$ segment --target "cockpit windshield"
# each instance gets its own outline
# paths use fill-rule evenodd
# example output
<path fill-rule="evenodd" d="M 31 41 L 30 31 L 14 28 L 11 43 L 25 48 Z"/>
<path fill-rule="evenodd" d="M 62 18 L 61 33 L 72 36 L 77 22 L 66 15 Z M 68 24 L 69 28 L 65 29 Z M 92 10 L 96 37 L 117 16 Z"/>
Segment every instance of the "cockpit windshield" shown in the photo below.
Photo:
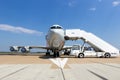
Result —
<path fill-rule="evenodd" d="M 62 27 L 58 25 L 54 25 L 49 29 L 62 29 Z"/>

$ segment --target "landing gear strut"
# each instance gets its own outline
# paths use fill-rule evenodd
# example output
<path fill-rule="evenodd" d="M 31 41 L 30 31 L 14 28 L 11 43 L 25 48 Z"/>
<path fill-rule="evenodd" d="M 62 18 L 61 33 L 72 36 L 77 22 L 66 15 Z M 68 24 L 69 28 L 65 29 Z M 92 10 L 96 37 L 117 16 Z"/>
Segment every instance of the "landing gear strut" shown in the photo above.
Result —
<path fill-rule="evenodd" d="M 55 51 L 53 55 L 53 57 L 59 57 L 60 55 L 58 54 L 60 53 Z"/>
<path fill-rule="evenodd" d="M 47 49 L 46 56 L 50 56 L 50 53 Z"/>
<path fill-rule="evenodd" d="M 50 52 L 46 52 L 46 56 L 50 56 Z"/>

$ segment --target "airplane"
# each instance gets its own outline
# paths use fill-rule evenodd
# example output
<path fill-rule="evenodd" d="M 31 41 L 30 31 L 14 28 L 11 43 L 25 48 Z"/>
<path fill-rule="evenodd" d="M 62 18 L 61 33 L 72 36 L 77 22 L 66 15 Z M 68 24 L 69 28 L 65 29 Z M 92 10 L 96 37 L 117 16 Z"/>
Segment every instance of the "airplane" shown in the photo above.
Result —
<path fill-rule="evenodd" d="M 103 56 L 108 57 L 113 56 L 117 56 L 119 54 L 119 50 L 105 41 L 101 39 L 93 34 L 85 31 L 84 30 L 76 29 L 65 30 L 61 27 L 63 26 L 57 25 L 52 25 L 49 30 L 45 38 L 46 38 L 47 45 L 46 47 L 42 46 L 10 46 L 10 51 L 15 52 L 20 50 L 21 48 L 21 52 L 26 53 L 26 52 L 30 52 L 30 49 L 37 48 L 45 49 L 47 50 L 46 55 L 46 56 L 50 56 L 50 51 L 54 52 L 53 53 L 53 56 L 56 57 L 60 57 L 60 51 L 64 50 L 64 54 L 68 54 L 71 52 L 68 50 L 72 48 L 72 46 L 70 47 L 63 46 L 65 45 L 65 41 L 70 40 L 75 40 L 82 39 L 83 41 L 83 45 L 84 47 L 85 43 L 87 43 L 92 46 L 95 50 L 95 51 L 99 53 L 100 51 L 102 57 Z M 78 53 L 83 55 L 81 56 L 83 56 L 85 55 L 82 53 Z M 76 56 L 80 57 L 80 55 L 78 55 Z"/>
<path fill-rule="evenodd" d="M 40 46 L 10 46 L 10 50 L 11 52 L 15 51 L 19 51 L 21 47 L 21 52 L 26 53 L 24 52 L 28 52 L 31 50 L 29 49 L 38 48 L 46 49 L 47 50 L 46 55 L 49 56 L 50 54 L 50 49 L 53 53 L 54 58 L 55 57 L 59 57 L 60 56 L 59 52 L 62 50 L 68 51 L 66 50 L 72 48 L 70 47 L 64 47 L 65 41 L 66 40 L 68 40 L 68 37 L 65 36 L 65 32 L 63 28 L 61 27 L 63 26 L 57 25 L 52 25 L 49 30 L 46 36 L 47 47 L 46 45 L 46 47 Z"/>

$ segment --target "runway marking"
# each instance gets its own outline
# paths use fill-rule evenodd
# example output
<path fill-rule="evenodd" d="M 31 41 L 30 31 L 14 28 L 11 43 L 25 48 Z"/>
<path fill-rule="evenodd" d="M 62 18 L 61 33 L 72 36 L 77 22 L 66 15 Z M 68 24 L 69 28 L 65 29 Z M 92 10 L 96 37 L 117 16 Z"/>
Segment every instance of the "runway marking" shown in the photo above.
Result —
<path fill-rule="evenodd" d="M 2 80 L 7 77 L 8 77 L 14 74 L 27 68 L 29 66 L 25 66 L 25 67 L 19 69 L 11 73 L 0 78 L 0 80 Z"/>
<path fill-rule="evenodd" d="M 102 79 L 103 80 L 108 80 L 108 79 L 94 72 L 90 70 L 88 70 L 89 72 Z"/>
<path fill-rule="evenodd" d="M 92 62 L 97 63 L 104 65 L 111 67 L 117 68 L 120 69 L 120 67 L 108 64 L 105 63 L 92 61 Z"/>
<path fill-rule="evenodd" d="M 65 65 L 68 60 L 68 58 L 64 58 L 62 61 L 61 58 L 59 58 L 51 59 L 53 58 L 49 59 L 50 60 L 59 67 L 63 69 Z"/>

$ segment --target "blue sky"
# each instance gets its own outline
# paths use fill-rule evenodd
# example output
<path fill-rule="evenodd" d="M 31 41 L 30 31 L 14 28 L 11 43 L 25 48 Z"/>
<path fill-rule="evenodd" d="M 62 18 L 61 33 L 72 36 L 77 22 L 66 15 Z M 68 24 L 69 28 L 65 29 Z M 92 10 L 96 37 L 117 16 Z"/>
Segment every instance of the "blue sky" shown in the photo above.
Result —
<path fill-rule="evenodd" d="M 9 51 L 9 46 L 14 45 L 40 45 L 44 46 L 46 45 L 45 36 L 50 26 L 54 24 L 58 24 L 62 26 L 63 26 L 64 29 L 72 29 L 76 28 L 81 29 L 86 31 L 91 32 L 106 41 L 118 48 L 120 49 L 120 36 L 119 38 L 120 30 L 120 0 L 0 0 L 0 51 Z"/>

